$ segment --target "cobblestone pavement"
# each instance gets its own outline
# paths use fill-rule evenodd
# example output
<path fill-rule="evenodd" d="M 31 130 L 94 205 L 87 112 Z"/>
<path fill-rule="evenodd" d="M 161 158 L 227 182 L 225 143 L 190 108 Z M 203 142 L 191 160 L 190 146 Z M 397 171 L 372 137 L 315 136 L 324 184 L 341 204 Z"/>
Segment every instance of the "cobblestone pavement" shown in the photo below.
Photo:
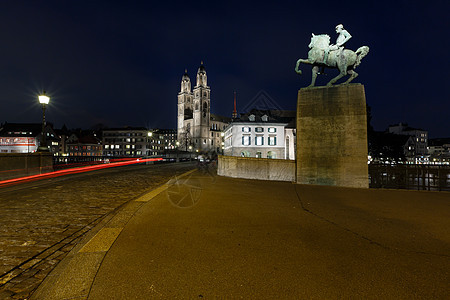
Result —
<path fill-rule="evenodd" d="M 192 163 L 178 163 L 176 164 L 137 165 L 132 166 L 113 168 L 92 172 L 56 178 L 4 188 L 0 188 L 0 299 L 27 299 L 49 273 L 83 237 L 86 233 L 103 219 L 106 215 L 125 203 L 166 182 L 172 177 L 194 168 Z"/>

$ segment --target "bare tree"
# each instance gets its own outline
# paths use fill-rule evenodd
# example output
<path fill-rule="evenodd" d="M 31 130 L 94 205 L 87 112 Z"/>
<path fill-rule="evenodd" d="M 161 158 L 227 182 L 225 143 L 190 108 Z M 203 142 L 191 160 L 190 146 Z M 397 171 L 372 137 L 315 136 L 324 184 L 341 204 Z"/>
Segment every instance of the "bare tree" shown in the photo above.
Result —
<path fill-rule="evenodd" d="M 179 136 L 179 140 L 180 146 L 181 146 L 186 150 L 184 151 L 188 151 L 188 147 L 191 146 L 192 146 L 192 137 L 190 131 L 190 127 L 185 127 L 187 126 L 183 127 Z"/>

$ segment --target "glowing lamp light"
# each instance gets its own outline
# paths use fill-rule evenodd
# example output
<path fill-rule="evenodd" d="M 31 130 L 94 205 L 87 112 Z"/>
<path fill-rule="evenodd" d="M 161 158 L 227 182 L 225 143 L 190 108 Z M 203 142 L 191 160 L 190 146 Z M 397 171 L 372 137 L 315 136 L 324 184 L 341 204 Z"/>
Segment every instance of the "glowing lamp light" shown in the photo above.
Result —
<path fill-rule="evenodd" d="M 154 134 L 152 132 L 148 132 L 148 136 L 150 137 Z"/>
<path fill-rule="evenodd" d="M 48 104 L 50 99 L 49 97 L 45 95 L 45 93 L 42 95 L 38 96 L 39 100 L 40 103 L 43 104 Z"/>

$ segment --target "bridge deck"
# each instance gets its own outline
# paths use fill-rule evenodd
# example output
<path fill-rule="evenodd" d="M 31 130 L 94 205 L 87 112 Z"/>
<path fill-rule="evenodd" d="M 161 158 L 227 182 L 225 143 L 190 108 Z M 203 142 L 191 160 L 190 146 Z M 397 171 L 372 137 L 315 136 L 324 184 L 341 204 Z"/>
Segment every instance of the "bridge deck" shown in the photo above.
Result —
<path fill-rule="evenodd" d="M 86 297 L 90 299 L 187 298 L 252 298 L 256 299 L 305 298 L 445 298 L 449 297 L 450 257 L 450 193 L 341 188 L 216 177 L 196 172 L 161 187 L 159 194 L 141 198 L 142 206 L 128 206 L 72 251 L 34 295 L 35 299 L 57 299 L 73 297 Z"/>

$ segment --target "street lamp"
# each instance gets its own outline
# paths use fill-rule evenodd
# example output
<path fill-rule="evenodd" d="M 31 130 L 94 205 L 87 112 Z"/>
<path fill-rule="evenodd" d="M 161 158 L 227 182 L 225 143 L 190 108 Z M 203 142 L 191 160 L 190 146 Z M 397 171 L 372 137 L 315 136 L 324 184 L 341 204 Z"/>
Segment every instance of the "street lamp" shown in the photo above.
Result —
<path fill-rule="evenodd" d="M 50 98 L 47 96 L 46 95 L 45 91 L 43 91 L 43 94 L 38 96 L 39 101 L 42 107 L 43 114 L 42 129 L 42 144 L 39 146 L 38 151 L 45 152 L 49 151 L 46 143 L 45 126 L 46 125 L 45 114 L 46 105 L 48 105 Z"/>

